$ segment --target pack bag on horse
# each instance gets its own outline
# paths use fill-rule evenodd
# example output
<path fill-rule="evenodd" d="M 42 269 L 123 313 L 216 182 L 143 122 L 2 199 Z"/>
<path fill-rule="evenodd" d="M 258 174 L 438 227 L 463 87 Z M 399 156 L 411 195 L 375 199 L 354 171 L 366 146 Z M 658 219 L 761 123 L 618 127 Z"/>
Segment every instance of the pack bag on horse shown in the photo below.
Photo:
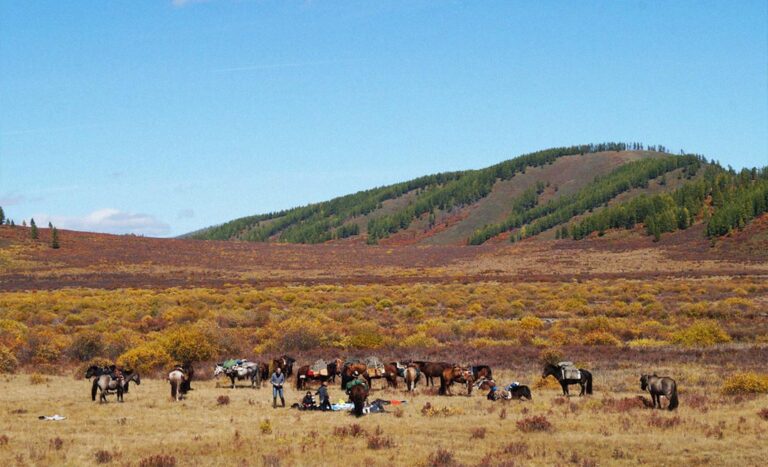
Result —
<path fill-rule="evenodd" d="M 675 380 L 669 377 L 660 377 L 655 374 L 651 375 L 643 374 L 640 379 L 641 390 L 650 392 L 653 403 L 653 408 L 662 409 L 660 397 L 663 396 L 667 398 L 669 402 L 667 408 L 670 411 L 675 410 L 679 405 L 677 390 L 677 386 Z"/>
<path fill-rule="evenodd" d="M 100 402 L 107 402 L 106 396 L 112 394 L 117 394 L 117 398 L 118 402 L 123 402 L 124 394 L 128 393 L 129 384 L 133 381 L 138 385 L 142 384 L 139 374 L 133 370 L 120 368 L 114 365 L 104 367 L 92 366 L 88 368 L 85 374 L 86 378 L 93 378 L 91 392 L 92 400 L 95 401 L 97 392 L 101 391 L 100 396 Z"/>
<path fill-rule="evenodd" d="M 374 379 L 385 379 L 388 387 L 397 388 L 397 369 L 396 364 L 385 364 L 378 358 L 374 356 L 369 356 L 364 360 L 368 375 L 368 380 L 370 381 Z"/>
<path fill-rule="evenodd" d="M 236 388 L 236 380 L 250 380 L 252 388 L 261 387 L 262 375 L 261 367 L 258 363 L 240 359 L 236 360 L 232 359 L 216 364 L 214 371 L 214 378 L 223 374 L 230 378 L 232 388 Z"/>
<path fill-rule="evenodd" d="M 297 369 L 296 373 L 297 377 L 296 382 L 296 388 L 299 390 L 303 389 L 309 381 L 317 381 L 321 382 L 328 381 L 335 381 L 335 376 L 339 371 L 341 364 L 341 359 L 336 359 L 327 364 L 322 358 L 313 363 L 313 365 L 305 365 Z"/>
<path fill-rule="evenodd" d="M 445 369 L 440 377 L 440 384 L 441 382 L 439 393 L 441 395 L 452 395 L 450 388 L 455 383 L 465 384 L 467 389 L 467 395 L 471 395 L 474 381 L 471 370 L 457 365 Z"/>
<path fill-rule="evenodd" d="M 557 364 L 547 363 L 544 367 L 542 374 L 542 379 L 551 376 L 556 378 L 562 387 L 563 395 L 568 396 L 569 394 L 568 385 L 580 384 L 581 389 L 579 396 L 588 395 L 592 395 L 592 374 L 588 371 L 584 369 L 578 368 L 571 362 L 564 361 Z"/>

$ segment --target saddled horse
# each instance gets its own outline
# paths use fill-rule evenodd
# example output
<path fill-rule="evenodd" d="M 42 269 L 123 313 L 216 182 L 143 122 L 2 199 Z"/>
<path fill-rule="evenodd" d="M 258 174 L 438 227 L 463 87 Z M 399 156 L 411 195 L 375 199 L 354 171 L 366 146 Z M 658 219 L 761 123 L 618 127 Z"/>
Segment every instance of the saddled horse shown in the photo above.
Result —
<path fill-rule="evenodd" d="M 354 405 L 353 413 L 357 417 L 362 416 L 364 407 L 369 394 L 369 386 L 362 384 L 357 384 L 351 388 L 349 392 L 350 398 Z"/>
<path fill-rule="evenodd" d="M 107 395 L 116 393 L 118 402 L 123 402 L 123 396 L 127 392 L 128 384 L 133 380 L 138 386 L 141 382 L 139 373 L 127 371 L 119 377 L 115 379 L 111 374 L 102 374 L 95 379 L 92 388 L 92 400 L 95 400 L 96 390 L 100 391 L 100 402 L 103 403 L 107 402 Z"/>
<path fill-rule="evenodd" d="M 512 385 L 505 387 L 498 387 L 493 379 L 483 379 L 474 384 L 480 390 L 489 390 L 487 397 L 491 400 L 507 400 L 516 399 L 521 400 L 523 399 L 532 400 L 531 392 L 529 387 L 525 385 Z"/>
<path fill-rule="evenodd" d="M 384 364 L 384 371 L 379 374 L 377 370 L 374 375 L 370 375 L 369 371 L 369 379 L 380 379 L 382 378 L 386 380 L 387 386 L 396 389 L 397 387 L 397 382 L 398 370 L 396 364 L 392 363 L 387 363 L 389 364 Z"/>
<path fill-rule="evenodd" d="M 217 363 L 213 374 L 215 378 L 223 374 L 230 378 L 232 388 L 236 387 L 235 381 L 237 380 L 241 381 L 246 379 L 251 381 L 251 387 L 261 387 L 261 370 L 258 363 L 252 362 L 245 362 L 228 368 L 224 367 L 222 363 Z"/>
<path fill-rule="evenodd" d="M 456 365 L 445 369 L 440 377 L 440 384 L 441 382 L 439 393 L 441 395 L 452 395 L 450 388 L 454 383 L 461 383 L 466 385 L 467 391 L 467 395 L 471 395 L 474 382 L 471 371 L 460 366 Z"/>
<path fill-rule="evenodd" d="M 667 409 L 671 411 L 676 409 L 679 405 L 676 382 L 671 377 L 660 377 L 655 374 L 651 375 L 643 374 L 640 379 L 641 387 L 643 391 L 647 390 L 650 394 L 653 402 L 653 408 L 662 409 L 660 398 L 662 396 L 666 397 L 669 402 Z"/>
<path fill-rule="evenodd" d="M 183 383 L 187 380 L 187 376 L 182 367 L 177 367 L 168 374 L 168 380 L 170 384 L 171 388 L 171 396 L 176 402 L 182 399 L 185 392 Z"/>
<path fill-rule="evenodd" d="M 296 372 L 297 376 L 296 383 L 296 388 L 300 390 L 310 381 L 320 381 L 318 382 L 328 381 L 335 382 L 335 377 L 340 371 L 342 363 L 341 359 L 335 359 L 335 360 L 327 364 L 325 373 L 311 371 L 310 365 L 305 365 L 298 368 Z"/>
<path fill-rule="evenodd" d="M 345 362 L 342 367 L 340 374 L 341 378 L 341 389 L 346 389 L 347 383 L 355 379 L 354 373 L 356 372 L 365 379 L 369 388 L 371 385 L 371 378 L 369 375 L 367 365 L 362 362 Z"/>
<path fill-rule="evenodd" d="M 277 368 L 281 368 L 281 372 L 282 371 L 286 378 L 292 376 L 293 372 L 293 366 L 296 361 L 295 359 L 286 355 L 284 355 L 273 360 L 272 365 L 272 372 Z"/>
<path fill-rule="evenodd" d="M 413 363 L 425 377 L 425 386 L 434 386 L 434 378 L 440 378 L 446 369 L 453 367 L 453 364 L 445 362 L 414 361 Z"/>
<path fill-rule="evenodd" d="M 592 393 L 592 375 L 589 371 L 579 368 L 580 378 L 578 379 L 567 379 L 563 377 L 561 366 L 549 363 L 544 366 L 542 377 L 543 379 L 551 375 L 555 377 L 561 385 L 564 395 L 568 397 L 569 393 L 568 386 L 571 385 L 579 384 L 581 388 L 579 396 L 582 396 L 586 394 L 591 395 Z"/>

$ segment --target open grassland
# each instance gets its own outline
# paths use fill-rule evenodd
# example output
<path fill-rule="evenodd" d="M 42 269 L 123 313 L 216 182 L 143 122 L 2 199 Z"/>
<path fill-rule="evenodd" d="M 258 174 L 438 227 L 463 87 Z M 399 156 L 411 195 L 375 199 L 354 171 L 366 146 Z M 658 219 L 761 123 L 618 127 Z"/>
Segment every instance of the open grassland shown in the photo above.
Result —
<path fill-rule="evenodd" d="M 630 362 L 586 362 L 596 375 L 594 396 L 564 398 L 552 384 L 541 384 L 538 367 L 530 363 L 514 370 L 495 371 L 499 381 L 519 380 L 533 388 L 533 402 L 490 402 L 481 394 L 466 395 L 456 386 L 454 397 L 439 397 L 434 390 L 418 386 L 416 395 L 408 395 L 401 389 L 384 391 L 376 380 L 371 398 L 407 400 L 405 406 L 388 406 L 388 413 L 370 415 L 357 419 L 345 413 L 300 412 L 292 409 L 272 409 L 269 389 L 222 388 L 214 381 L 197 381 L 187 400 L 178 403 L 170 400 L 167 382 L 144 379 L 141 385 L 132 387 L 123 404 L 90 401 L 89 381 L 67 377 L 4 376 L 0 381 L 0 459 L 7 465 L 140 465 L 141 460 L 160 455 L 172 457 L 177 465 L 496 465 L 762 465 L 768 436 L 768 395 L 722 395 L 722 366 L 668 362 L 651 367 Z M 651 370 L 676 376 L 680 389 L 681 408 L 673 412 L 646 409 L 639 399 L 638 374 Z M 66 421 L 39 421 L 36 416 L 58 413 L 68 417 Z M 301 398 L 291 384 L 286 393 L 289 404 Z M 343 393 L 332 385 L 331 396 L 336 401 Z"/>

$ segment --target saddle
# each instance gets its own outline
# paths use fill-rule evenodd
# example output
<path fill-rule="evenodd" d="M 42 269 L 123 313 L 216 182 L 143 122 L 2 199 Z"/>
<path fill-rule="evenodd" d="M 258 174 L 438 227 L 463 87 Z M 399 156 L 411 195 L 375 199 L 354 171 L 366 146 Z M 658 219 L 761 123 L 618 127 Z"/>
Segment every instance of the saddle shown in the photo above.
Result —
<path fill-rule="evenodd" d="M 574 380 L 581 380 L 581 373 L 579 369 L 571 361 L 564 361 L 557 364 L 560 369 L 563 379 Z"/>

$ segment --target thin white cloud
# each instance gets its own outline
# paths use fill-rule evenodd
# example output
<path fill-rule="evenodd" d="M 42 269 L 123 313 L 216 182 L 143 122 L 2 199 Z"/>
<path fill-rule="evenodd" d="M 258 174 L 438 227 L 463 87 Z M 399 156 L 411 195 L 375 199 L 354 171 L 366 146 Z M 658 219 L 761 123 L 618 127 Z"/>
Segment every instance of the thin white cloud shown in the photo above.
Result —
<path fill-rule="evenodd" d="M 92 212 L 82 217 L 58 216 L 51 216 L 44 214 L 34 216 L 37 225 L 47 225 L 49 221 L 59 228 L 73 230 L 117 234 L 132 234 L 150 236 L 167 236 L 171 230 L 170 225 L 149 214 L 132 213 L 110 208 L 104 208 Z"/>
<path fill-rule="evenodd" d="M 190 4 L 197 3 L 201 3 L 209 1 L 210 0 L 172 0 L 172 2 L 173 6 L 178 7 L 182 7 Z"/>
<path fill-rule="evenodd" d="M 0 206 L 6 207 L 9 206 L 18 205 L 24 203 L 28 199 L 23 195 L 17 194 L 13 192 L 9 192 L 11 193 L 6 193 L 0 197 Z"/>

